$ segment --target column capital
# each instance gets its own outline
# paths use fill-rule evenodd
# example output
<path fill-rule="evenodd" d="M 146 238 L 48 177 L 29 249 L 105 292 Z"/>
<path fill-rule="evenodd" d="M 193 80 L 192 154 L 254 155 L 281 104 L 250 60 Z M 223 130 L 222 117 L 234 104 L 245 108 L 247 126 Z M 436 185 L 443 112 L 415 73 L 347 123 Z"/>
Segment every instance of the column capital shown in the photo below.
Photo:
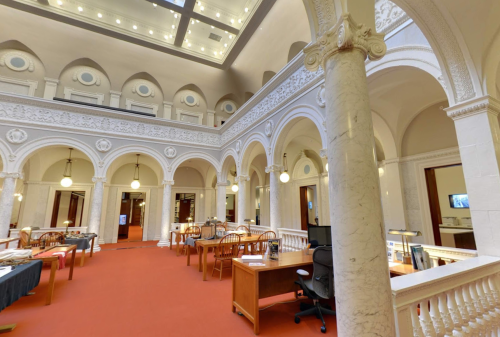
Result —
<path fill-rule="evenodd" d="M 249 181 L 250 179 L 250 177 L 246 175 L 240 175 L 236 177 L 235 176 L 235 181 L 238 182 L 242 182 Z"/>
<path fill-rule="evenodd" d="M 273 172 L 277 172 L 281 173 L 284 169 L 285 168 L 281 165 L 271 165 L 267 167 L 265 167 L 265 172 L 268 173 Z"/>
<path fill-rule="evenodd" d="M 396 163 L 398 164 L 401 162 L 401 158 L 398 157 L 387 159 L 383 161 L 382 162 L 383 165 L 387 165 Z"/>
<path fill-rule="evenodd" d="M 216 186 L 228 186 L 230 185 L 226 182 L 218 182 L 217 181 Z"/>
<path fill-rule="evenodd" d="M 19 172 L 0 172 L 0 178 L 9 178 L 20 179 L 24 179 L 23 173 Z"/>
<path fill-rule="evenodd" d="M 208 108 L 207 113 L 208 114 L 210 114 L 214 115 L 215 113 L 215 111 L 213 110 L 209 110 Z"/>
<path fill-rule="evenodd" d="M 327 158 L 327 149 L 321 149 L 319 154 L 321 158 Z"/>
<path fill-rule="evenodd" d="M 320 65 L 325 69 L 325 61 L 330 57 L 344 50 L 358 49 L 363 53 L 365 58 L 367 57 L 371 60 L 377 60 L 381 58 L 385 55 L 387 48 L 384 39 L 384 34 L 380 34 L 375 32 L 364 24 L 359 24 L 354 21 L 350 13 L 344 13 L 333 27 L 327 31 L 313 44 L 304 49 L 305 56 L 305 68 L 311 71 L 317 71 Z"/>
<path fill-rule="evenodd" d="M 482 97 L 473 99 L 444 109 L 449 117 L 456 120 L 487 112 L 497 116 L 500 114 L 500 101 L 497 100 L 490 96 L 484 96 Z"/>
<path fill-rule="evenodd" d="M 95 183 L 102 182 L 100 183 L 105 183 L 106 181 L 106 177 L 102 177 L 94 176 L 92 179 L 93 182 Z"/>
<path fill-rule="evenodd" d="M 163 180 L 162 183 L 162 185 L 170 185 L 170 186 L 174 185 L 174 181 L 172 180 Z"/>
<path fill-rule="evenodd" d="M 57 79 L 50 78 L 46 77 L 44 77 L 45 82 L 48 83 L 57 84 L 55 85 L 59 84 L 59 80 Z"/>

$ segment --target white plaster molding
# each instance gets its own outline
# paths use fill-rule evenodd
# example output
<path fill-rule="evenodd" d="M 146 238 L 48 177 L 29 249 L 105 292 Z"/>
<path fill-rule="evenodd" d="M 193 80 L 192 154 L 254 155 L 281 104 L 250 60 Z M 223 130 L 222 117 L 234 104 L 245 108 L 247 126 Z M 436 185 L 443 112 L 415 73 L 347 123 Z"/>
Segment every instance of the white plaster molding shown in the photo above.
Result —
<path fill-rule="evenodd" d="M 316 96 L 316 101 L 319 107 L 323 108 L 326 106 L 325 91 L 325 86 L 326 85 L 322 84 L 319 89 Z"/>
<path fill-rule="evenodd" d="M 201 105 L 200 104 L 199 99 L 197 96 L 190 93 L 187 93 L 180 98 L 181 103 L 186 104 L 186 105 L 192 107 Z M 193 102 L 188 102 L 187 99 L 188 97 L 192 97 L 193 98 Z"/>
<path fill-rule="evenodd" d="M 23 173 L 19 172 L 0 172 L 0 178 L 9 178 L 20 179 L 24 179 Z"/>
<path fill-rule="evenodd" d="M 268 120 L 266 123 L 265 128 L 265 133 L 267 137 L 271 137 L 272 134 L 274 129 L 274 122 L 272 120 Z"/>
<path fill-rule="evenodd" d="M 6 52 L 0 59 L 0 66 L 5 66 L 14 71 L 21 72 L 28 70 L 29 72 L 33 72 L 35 68 L 32 58 L 28 53 L 16 50 L 17 51 Z M 12 64 L 11 60 L 15 58 L 19 58 L 24 61 L 24 65 L 19 67 Z"/>
<path fill-rule="evenodd" d="M 237 109 L 236 105 L 233 101 L 227 100 L 228 101 L 224 101 L 221 105 L 221 111 L 223 111 L 227 113 L 228 114 L 233 114 Z M 230 112 L 227 108 L 227 105 L 229 105 L 233 108 L 232 109 Z"/>
<path fill-rule="evenodd" d="M 56 85 L 56 87 L 59 83 L 59 80 L 57 79 L 50 78 L 46 77 L 44 77 L 45 82 L 47 83 L 51 83 Z"/>
<path fill-rule="evenodd" d="M 92 179 L 93 182 L 95 183 L 99 182 L 104 183 L 106 183 L 107 180 L 106 177 L 96 176 L 95 175 Z"/>
<path fill-rule="evenodd" d="M 65 87 L 64 90 L 64 98 L 69 100 L 73 100 L 80 101 L 102 105 L 104 100 L 104 94 L 97 93 L 93 93 L 81 91 L 69 87 Z M 71 97 L 74 95 L 82 97 L 90 99 L 88 100 L 74 99 L 77 97 Z M 95 102 L 89 100 L 93 100 L 94 99 L 97 101 Z"/>
<path fill-rule="evenodd" d="M 164 153 L 167 158 L 172 159 L 176 157 L 177 151 L 174 147 L 170 146 L 164 149 Z"/>
<path fill-rule="evenodd" d="M 172 186 L 174 185 L 174 181 L 172 180 L 163 180 L 162 183 L 162 185 L 168 185 Z"/>
<path fill-rule="evenodd" d="M 28 139 L 28 135 L 27 134 L 24 130 L 16 128 L 17 129 L 12 129 L 8 131 L 6 135 L 7 141 L 8 141 L 13 144 L 19 144 L 23 143 Z"/>
<path fill-rule="evenodd" d="M 78 67 L 74 72 L 72 77 L 73 81 L 77 81 L 84 85 L 89 86 L 91 86 L 95 84 L 96 86 L 100 86 L 101 82 L 101 80 L 100 76 L 95 69 L 87 67 Z M 86 73 L 87 73 L 91 75 L 93 80 L 89 81 L 85 81 L 82 77 L 82 75 Z"/>
<path fill-rule="evenodd" d="M 327 150 L 328 149 L 321 149 L 319 154 L 321 158 L 327 158 L 328 153 Z"/>
<path fill-rule="evenodd" d="M 497 100 L 490 96 L 486 96 L 464 102 L 448 108 L 444 109 L 447 113 L 448 117 L 452 118 L 454 120 L 465 118 L 470 116 L 486 112 L 493 114 L 494 116 L 498 116 L 500 113 L 500 101 Z"/>
<path fill-rule="evenodd" d="M 235 145 L 236 152 L 239 154 L 241 150 L 241 140 L 238 140 Z"/>
<path fill-rule="evenodd" d="M 10 88 L 9 92 L 15 94 L 20 94 L 30 96 L 34 96 L 36 90 L 38 86 L 38 81 L 28 80 L 24 80 L 2 76 L 0 76 L 0 83 L 2 82 L 7 84 L 8 86 L 10 83 L 11 90 Z M 22 92 L 22 93 L 15 89 L 20 89 L 20 87 L 24 87 L 26 92 Z M 8 87 L 7 90 L 9 89 Z"/>
<path fill-rule="evenodd" d="M 149 103 L 141 102 L 126 98 L 126 109 L 136 111 L 157 115 L 158 109 L 158 105 L 153 103 Z"/>
<path fill-rule="evenodd" d="M 186 110 L 176 108 L 177 120 L 181 122 L 186 123 L 193 124 L 193 123 L 182 121 L 182 117 L 183 115 L 188 116 L 190 116 L 198 118 L 198 125 L 202 125 L 203 123 L 203 112 L 188 111 Z"/>
<path fill-rule="evenodd" d="M 101 152 L 107 152 L 111 149 L 112 145 L 112 143 L 107 139 L 103 138 L 96 141 L 96 148 Z"/>
<path fill-rule="evenodd" d="M 281 165 L 272 165 L 265 167 L 265 173 L 277 172 L 281 173 L 284 169 L 285 168 Z"/>
<path fill-rule="evenodd" d="M 137 84 L 132 87 L 132 92 L 138 94 L 139 96 L 146 97 L 155 97 L 155 92 L 151 85 L 145 82 L 138 82 Z M 145 87 L 149 90 L 145 93 L 141 92 L 140 89 L 141 86 Z"/>
<path fill-rule="evenodd" d="M 387 34 L 394 30 L 408 21 L 411 20 L 407 14 L 399 7 L 391 1 L 387 0 L 375 0 L 375 25 L 377 32 Z"/>

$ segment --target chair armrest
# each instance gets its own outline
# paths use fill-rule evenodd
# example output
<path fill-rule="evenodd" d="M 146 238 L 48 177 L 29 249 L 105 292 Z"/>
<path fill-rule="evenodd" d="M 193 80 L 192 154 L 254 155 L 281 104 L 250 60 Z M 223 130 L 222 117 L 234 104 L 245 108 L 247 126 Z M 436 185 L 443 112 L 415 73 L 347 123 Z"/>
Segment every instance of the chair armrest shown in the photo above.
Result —
<path fill-rule="evenodd" d="M 305 270 L 300 269 L 296 271 L 298 275 L 305 276 L 309 276 L 309 272 L 305 271 Z"/>

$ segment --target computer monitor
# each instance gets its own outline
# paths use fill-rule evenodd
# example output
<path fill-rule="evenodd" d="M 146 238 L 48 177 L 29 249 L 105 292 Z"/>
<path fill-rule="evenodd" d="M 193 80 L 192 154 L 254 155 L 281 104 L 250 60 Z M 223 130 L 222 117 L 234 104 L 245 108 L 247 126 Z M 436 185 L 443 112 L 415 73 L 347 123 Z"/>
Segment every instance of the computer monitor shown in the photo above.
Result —
<path fill-rule="evenodd" d="M 312 249 L 313 248 L 320 246 L 332 246 L 331 230 L 331 226 L 308 226 L 308 241 L 311 245 Z"/>

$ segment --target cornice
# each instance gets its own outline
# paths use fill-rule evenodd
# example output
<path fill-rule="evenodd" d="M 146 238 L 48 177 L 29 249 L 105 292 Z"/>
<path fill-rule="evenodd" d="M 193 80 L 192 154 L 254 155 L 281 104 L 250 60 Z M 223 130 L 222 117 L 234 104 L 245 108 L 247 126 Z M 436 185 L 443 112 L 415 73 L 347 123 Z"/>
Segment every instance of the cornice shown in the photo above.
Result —
<path fill-rule="evenodd" d="M 444 109 L 447 113 L 448 117 L 452 118 L 453 120 L 457 120 L 486 112 L 490 113 L 496 116 L 500 115 L 500 101 L 497 100 L 490 96 L 485 96 L 480 98 L 469 100 L 465 102 L 458 104 L 448 108 Z"/>
<path fill-rule="evenodd" d="M 451 156 L 460 155 L 459 147 L 452 147 L 454 148 L 449 148 L 441 150 L 433 151 L 415 155 L 404 157 L 396 158 L 392 158 L 382 161 L 382 165 L 386 165 L 396 163 L 404 163 L 417 161 L 421 161 L 425 160 Z"/>

